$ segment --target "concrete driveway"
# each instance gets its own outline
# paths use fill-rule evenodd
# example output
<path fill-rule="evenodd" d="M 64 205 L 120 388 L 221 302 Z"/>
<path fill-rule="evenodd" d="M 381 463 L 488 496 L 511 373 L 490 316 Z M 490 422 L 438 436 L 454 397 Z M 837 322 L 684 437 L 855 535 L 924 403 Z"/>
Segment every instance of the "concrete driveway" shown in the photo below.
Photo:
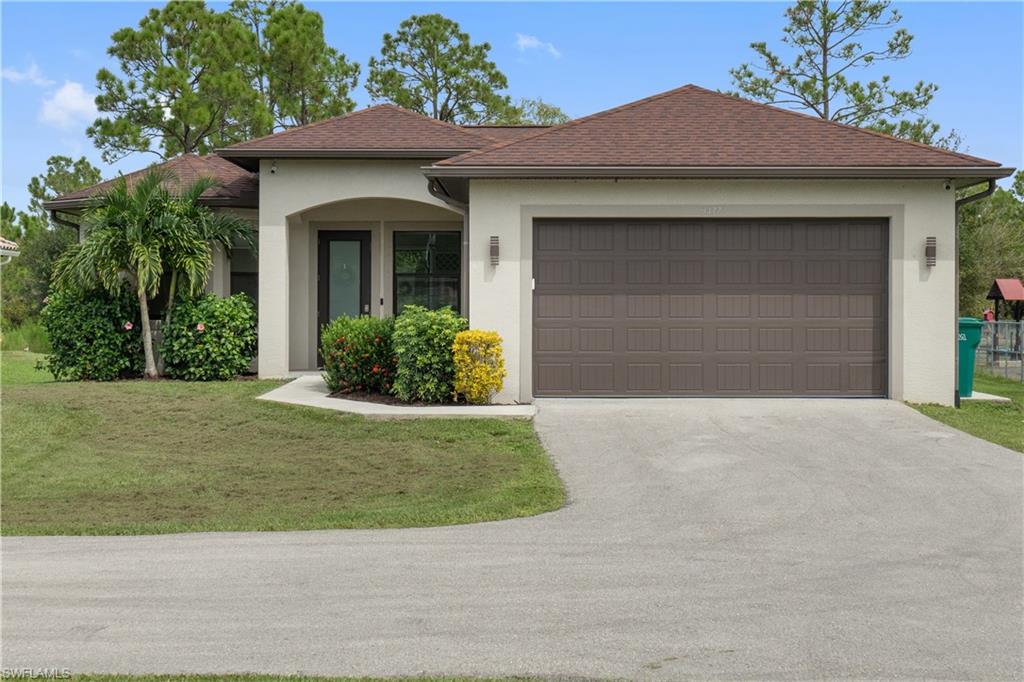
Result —
<path fill-rule="evenodd" d="M 459 674 L 650 678 L 886 678 L 1021 679 L 1024 638 L 1022 552 L 1022 456 L 945 427 L 889 401 L 651 400 L 645 401 L 542 401 L 536 424 L 570 488 L 571 504 L 561 511 L 525 520 L 431 529 L 79 538 L 7 538 L 3 547 L 3 667 L 68 667 L 77 672 L 261 672 L 364 675 Z"/>

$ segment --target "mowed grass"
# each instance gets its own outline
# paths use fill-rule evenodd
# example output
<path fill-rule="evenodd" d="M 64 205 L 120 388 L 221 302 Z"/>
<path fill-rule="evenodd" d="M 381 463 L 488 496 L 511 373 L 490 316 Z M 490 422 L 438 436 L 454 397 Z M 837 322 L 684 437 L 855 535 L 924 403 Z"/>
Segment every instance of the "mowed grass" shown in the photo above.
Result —
<path fill-rule="evenodd" d="M 1012 398 L 1012 403 L 963 402 L 960 409 L 935 405 L 912 405 L 924 414 L 948 425 L 978 437 L 1024 453 L 1024 383 L 1009 380 L 1001 378 L 981 375 L 975 377 L 975 391 Z"/>
<path fill-rule="evenodd" d="M 58 383 L 33 368 L 40 355 L 5 352 L 0 359 L 2 390 L 2 529 L 4 535 L 152 534 L 169 532 L 411 527 L 468 523 L 532 515 L 556 509 L 564 503 L 564 490 L 529 421 L 490 419 L 369 420 L 358 416 L 255 400 L 279 382 L 241 381 L 203 383 L 130 381 Z"/>
<path fill-rule="evenodd" d="M 272 675 L 231 674 L 221 675 L 76 675 L 66 678 L 74 682 L 402 682 L 406 681 L 425 682 L 511 682 L 520 681 L 525 682 L 534 678 L 511 677 L 507 678 L 439 677 L 364 678 L 343 677 L 276 676 Z"/>

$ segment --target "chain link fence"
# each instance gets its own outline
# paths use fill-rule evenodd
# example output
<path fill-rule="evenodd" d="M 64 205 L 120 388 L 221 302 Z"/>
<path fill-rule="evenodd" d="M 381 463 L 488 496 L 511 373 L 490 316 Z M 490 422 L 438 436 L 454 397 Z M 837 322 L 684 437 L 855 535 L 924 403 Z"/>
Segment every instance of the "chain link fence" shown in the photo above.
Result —
<path fill-rule="evenodd" d="M 984 322 L 981 341 L 977 349 L 976 362 L 976 372 L 992 375 L 1024 382 L 1024 321 L 1001 321 L 997 322 Z"/>

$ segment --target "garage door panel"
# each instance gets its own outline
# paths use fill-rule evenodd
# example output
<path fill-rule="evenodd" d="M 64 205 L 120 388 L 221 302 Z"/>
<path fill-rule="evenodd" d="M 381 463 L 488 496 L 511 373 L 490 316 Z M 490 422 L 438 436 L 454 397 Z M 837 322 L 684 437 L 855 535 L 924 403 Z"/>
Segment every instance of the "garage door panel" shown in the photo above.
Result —
<path fill-rule="evenodd" d="M 535 226 L 534 383 L 535 395 L 774 395 L 885 395 L 887 388 L 887 228 L 885 221 L 773 220 L 741 221 L 539 220 Z"/>

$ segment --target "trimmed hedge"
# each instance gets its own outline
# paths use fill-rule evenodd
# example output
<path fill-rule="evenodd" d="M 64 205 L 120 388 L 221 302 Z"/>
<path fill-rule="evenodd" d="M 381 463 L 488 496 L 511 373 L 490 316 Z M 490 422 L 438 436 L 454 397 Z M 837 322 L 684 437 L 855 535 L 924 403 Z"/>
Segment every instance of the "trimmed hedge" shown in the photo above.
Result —
<path fill-rule="evenodd" d="M 51 291 L 41 314 L 41 319 L 50 341 L 51 350 L 41 365 L 58 380 L 93 380 L 106 381 L 140 375 L 144 366 L 138 301 L 128 285 L 113 295 L 102 289 L 89 290 L 67 289 Z"/>
<path fill-rule="evenodd" d="M 321 354 L 323 362 L 325 381 L 332 392 L 368 391 L 385 394 L 390 393 L 395 374 L 395 360 L 392 345 L 394 322 L 391 318 L 384 319 L 366 316 L 354 318 L 343 316 L 324 326 L 321 333 Z"/>
<path fill-rule="evenodd" d="M 188 380 L 227 380 L 247 372 L 256 353 L 257 341 L 257 319 L 254 306 L 246 294 L 238 294 L 225 298 L 210 294 L 196 298 L 180 300 L 173 309 L 171 324 L 163 329 L 163 340 L 160 351 L 164 362 L 164 373 L 170 377 Z"/>
<path fill-rule="evenodd" d="M 407 402 L 416 401 L 438 403 L 453 399 L 454 390 L 453 384 L 455 371 L 452 348 L 456 334 L 467 328 L 467 321 L 448 307 L 432 311 L 419 306 L 407 305 L 399 317 L 395 320 L 393 342 L 397 362 L 393 393 L 400 399 Z"/>

